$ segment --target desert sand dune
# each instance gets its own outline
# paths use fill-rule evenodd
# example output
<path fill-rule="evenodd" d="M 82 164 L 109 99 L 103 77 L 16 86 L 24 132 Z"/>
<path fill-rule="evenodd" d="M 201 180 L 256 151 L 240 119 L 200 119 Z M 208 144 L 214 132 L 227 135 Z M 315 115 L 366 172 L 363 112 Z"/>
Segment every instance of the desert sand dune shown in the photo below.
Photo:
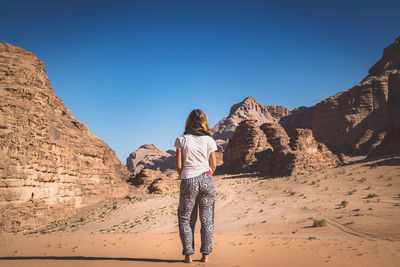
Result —
<path fill-rule="evenodd" d="M 344 166 L 322 170 L 316 173 L 276 178 L 267 178 L 254 174 L 224 175 L 214 177 L 217 190 L 214 248 L 209 266 L 400 266 L 400 156 L 366 161 L 360 158 Z M 35 233 L 2 234 L 0 245 L 0 266 L 88 266 L 183 266 L 176 214 L 178 193 L 159 195 L 145 195 L 134 200 L 123 199 L 80 212 L 74 217 Z M 196 250 L 199 249 L 199 225 L 197 225 Z M 204 266 L 205 264 L 195 261 L 192 266 Z M 201 255 L 197 251 L 194 259 L 199 259 Z"/>

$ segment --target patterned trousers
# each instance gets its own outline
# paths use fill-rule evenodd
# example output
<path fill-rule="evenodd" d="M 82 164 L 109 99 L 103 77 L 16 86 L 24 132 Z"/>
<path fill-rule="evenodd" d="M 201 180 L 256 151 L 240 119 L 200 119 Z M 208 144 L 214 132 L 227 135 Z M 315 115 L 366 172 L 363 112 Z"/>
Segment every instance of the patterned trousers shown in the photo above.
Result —
<path fill-rule="evenodd" d="M 178 212 L 179 232 L 183 248 L 182 255 L 189 255 L 194 254 L 194 231 L 197 218 L 197 212 L 199 209 L 199 213 L 201 225 L 200 234 L 201 232 L 201 246 L 200 253 L 209 255 L 212 251 L 212 239 L 214 228 L 214 215 L 215 193 L 213 180 L 211 175 L 202 173 L 201 175 L 191 178 L 181 180 Z"/>

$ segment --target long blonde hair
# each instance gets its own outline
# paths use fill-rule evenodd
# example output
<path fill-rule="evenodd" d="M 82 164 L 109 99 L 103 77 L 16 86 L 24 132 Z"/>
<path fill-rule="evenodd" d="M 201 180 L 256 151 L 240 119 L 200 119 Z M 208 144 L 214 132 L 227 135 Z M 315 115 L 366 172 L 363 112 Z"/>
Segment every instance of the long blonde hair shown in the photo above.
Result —
<path fill-rule="evenodd" d="M 209 128 L 209 126 L 208 119 L 206 115 L 203 111 L 199 109 L 194 109 L 196 110 L 192 110 L 188 117 L 186 121 L 185 128 L 185 132 L 190 131 L 192 130 L 201 132 L 210 136 L 212 136 L 213 135 Z"/>

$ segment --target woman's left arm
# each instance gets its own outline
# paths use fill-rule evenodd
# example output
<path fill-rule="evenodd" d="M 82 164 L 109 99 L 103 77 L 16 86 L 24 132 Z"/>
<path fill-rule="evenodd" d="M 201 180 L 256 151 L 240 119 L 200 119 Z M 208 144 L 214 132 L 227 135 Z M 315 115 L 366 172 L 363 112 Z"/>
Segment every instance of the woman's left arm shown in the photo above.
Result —
<path fill-rule="evenodd" d="M 213 174 L 216 169 L 217 164 L 216 163 L 216 157 L 215 152 L 211 152 L 210 155 L 209 159 L 209 163 L 211 170 L 211 171 Z"/>

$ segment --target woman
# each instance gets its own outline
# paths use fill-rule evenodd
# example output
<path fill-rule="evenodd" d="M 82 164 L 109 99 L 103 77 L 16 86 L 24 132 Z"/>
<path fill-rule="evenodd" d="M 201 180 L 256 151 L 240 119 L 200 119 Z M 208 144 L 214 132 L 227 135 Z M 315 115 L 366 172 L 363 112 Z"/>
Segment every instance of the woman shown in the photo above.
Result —
<path fill-rule="evenodd" d="M 177 137 L 175 142 L 176 152 L 176 163 L 177 171 L 181 179 L 179 204 L 178 211 L 179 231 L 186 263 L 191 263 L 194 252 L 194 231 L 197 218 L 197 210 L 199 209 L 200 220 L 201 224 L 201 244 L 202 262 L 208 262 L 208 256 L 212 250 L 212 238 L 214 227 L 214 211 L 215 193 L 212 175 L 216 168 L 216 159 L 215 152 L 217 147 L 209 127 L 207 117 L 203 111 L 196 109 L 191 112 L 186 121 L 185 130 L 184 134 Z"/>

